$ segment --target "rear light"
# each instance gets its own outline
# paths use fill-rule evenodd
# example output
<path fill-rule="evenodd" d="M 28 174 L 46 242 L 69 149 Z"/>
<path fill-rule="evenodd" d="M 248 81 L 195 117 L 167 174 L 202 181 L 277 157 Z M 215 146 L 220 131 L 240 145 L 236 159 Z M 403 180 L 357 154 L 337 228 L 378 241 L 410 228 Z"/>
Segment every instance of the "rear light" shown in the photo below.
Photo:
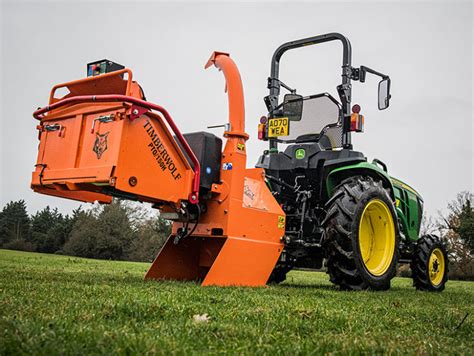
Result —
<path fill-rule="evenodd" d="M 262 116 L 260 119 L 260 122 L 258 126 L 258 139 L 261 140 L 266 140 L 266 126 L 268 122 L 268 118 L 266 116 Z"/>
<path fill-rule="evenodd" d="M 353 113 L 352 115 L 351 113 L 350 124 L 350 131 L 353 132 L 363 132 L 364 126 L 364 116 L 357 113 Z"/>
<path fill-rule="evenodd" d="M 265 140 L 266 124 L 262 123 L 258 125 L 258 139 L 261 140 Z"/>

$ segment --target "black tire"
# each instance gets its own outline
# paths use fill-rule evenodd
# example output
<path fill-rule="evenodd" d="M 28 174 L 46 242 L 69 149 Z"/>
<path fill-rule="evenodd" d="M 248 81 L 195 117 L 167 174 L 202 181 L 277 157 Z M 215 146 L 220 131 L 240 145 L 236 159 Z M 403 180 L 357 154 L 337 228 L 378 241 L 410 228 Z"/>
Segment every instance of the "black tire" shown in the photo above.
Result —
<path fill-rule="evenodd" d="M 390 288 L 390 281 L 395 276 L 398 256 L 399 237 L 395 207 L 388 193 L 383 187 L 380 181 L 376 181 L 370 177 L 356 176 L 345 180 L 335 189 L 335 193 L 326 205 L 328 213 L 323 223 L 325 227 L 325 237 L 324 244 L 327 260 L 327 272 L 330 277 L 330 281 L 344 290 L 363 290 L 367 289 L 380 290 L 386 290 Z M 393 220 L 394 238 L 394 247 L 392 259 L 387 261 L 389 265 L 384 273 L 380 275 L 373 275 L 367 268 L 362 258 L 359 242 L 359 227 L 365 207 L 373 200 L 380 200 L 385 204 Z"/>
<path fill-rule="evenodd" d="M 449 264 L 446 246 L 436 235 L 424 235 L 417 240 L 413 258 L 410 266 L 412 271 L 413 285 L 417 290 L 440 292 L 445 289 L 445 285 L 448 280 Z M 436 249 L 438 249 L 442 252 L 445 262 L 443 270 L 443 274 L 440 282 L 435 284 L 433 282 L 430 278 L 430 258 Z"/>

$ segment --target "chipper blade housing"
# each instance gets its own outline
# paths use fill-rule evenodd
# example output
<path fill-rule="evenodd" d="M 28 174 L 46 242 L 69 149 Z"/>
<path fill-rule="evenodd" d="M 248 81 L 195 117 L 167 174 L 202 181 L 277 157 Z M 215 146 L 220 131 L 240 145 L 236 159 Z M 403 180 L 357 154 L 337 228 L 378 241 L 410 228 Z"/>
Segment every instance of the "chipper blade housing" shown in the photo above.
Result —
<path fill-rule="evenodd" d="M 215 145 L 217 161 L 209 166 L 204 158 L 212 153 L 203 150 L 205 139 L 221 141 L 213 135 L 201 133 L 190 134 L 195 139 L 188 141 L 181 133 L 165 109 L 144 100 L 141 88 L 132 79 L 132 73 L 128 68 L 56 86 L 51 93 L 49 106 L 35 111 L 34 116 L 41 121 L 38 126 L 40 141 L 38 158 L 31 185 L 36 192 L 80 201 L 109 203 L 116 197 L 152 203 L 163 212 L 163 216 L 174 220 L 173 231 L 146 275 L 146 279 L 168 279 L 200 281 L 204 285 L 239 285 L 256 286 L 265 285 L 278 259 L 283 247 L 281 240 L 285 229 L 285 215 L 266 185 L 263 169 L 246 169 L 246 141 L 248 137 L 244 130 L 244 106 L 242 84 L 237 67 L 227 54 L 215 52 L 207 64 L 217 66 L 224 73 L 229 97 L 229 125 L 224 135 L 227 139 L 223 152 Z M 65 88 L 70 93 L 61 98 L 55 98 L 56 91 Z M 219 178 L 210 181 L 203 175 L 211 175 Z"/>
<path fill-rule="evenodd" d="M 161 108 L 163 117 L 149 110 L 149 106 L 141 98 L 140 91 L 134 90 L 139 85 L 132 81 L 132 74 L 129 69 L 119 71 L 56 86 L 52 90 L 48 115 L 42 115 L 39 109 L 34 115 L 42 120 L 39 126 L 40 140 L 38 158 L 31 185 L 34 190 L 41 193 L 90 202 L 97 201 L 107 203 L 111 202 L 111 196 L 115 196 L 154 203 L 159 202 L 168 202 L 177 203 L 190 197 L 195 174 L 178 143 L 180 138 L 174 139 L 165 122 L 169 116 L 165 110 Z M 53 97 L 58 88 L 67 88 L 70 94 L 58 101 Z M 124 74 L 129 75 L 127 80 L 121 79 Z M 139 118 L 139 113 L 147 113 Z"/>

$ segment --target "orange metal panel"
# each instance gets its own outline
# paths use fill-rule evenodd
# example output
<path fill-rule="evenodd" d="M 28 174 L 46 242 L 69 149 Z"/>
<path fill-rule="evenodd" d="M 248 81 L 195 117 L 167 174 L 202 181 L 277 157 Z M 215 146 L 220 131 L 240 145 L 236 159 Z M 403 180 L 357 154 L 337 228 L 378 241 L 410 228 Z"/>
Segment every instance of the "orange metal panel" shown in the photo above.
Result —
<path fill-rule="evenodd" d="M 203 286 L 212 285 L 228 286 L 232 285 L 243 286 L 261 286 L 265 285 L 273 269 L 282 250 L 281 243 L 262 242 L 261 239 L 253 239 L 250 235 L 244 238 L 238 237 L 228 237 L 213 264 L 202 283 Z"/>
<path fill-rule="evenodd" d="M 127 128 L 121 140 L 122 149 L 115 173 L 117 178 L 115 187 L 119 190 L 143 196 L 152 197 L 157 200 L 176 202 L 187 199 L 191 189 L 193 174 L 191 167 L 160 116 L 152 113 L 148 113 L 140 118 L 131 122 L 127 120 Z M 130 185 L 131 178 L 134 177 L 135 185 Z"/>
<path fill-rule="evenodd" d="M 171 235 L 163 247 L 147 273 L 144 279 L 171 279 L 178 280 L 201 281 L 206 275 L 210 267 L 219 253 L 225 240 L 224 238 L 208 237 L 191 237 L 182 241 L 177 245 L 173 243 L 175 235 Z"/>
<path fill-rule="evenodd" d="M 93 202 L 97 201 L 101 203 L 111 203 L 112 199 L 111 197 L 103 194 L 93 192 L 85 191 L 63 191 L 40 186 L 38 187 L 33 187 L 33 191 L 43 194 L 64 198 L 68 199 L 81 201 L 93 203 Z"/>
<path fill-rule="evenodd" d="M 78 184 L 89 183 L 91 185 L 81 185 L 81 189 L 98 192 L 103 191 L 104 184 L 122 193 L 127 193 L 141 200 L 153 202 L 167 201 L 177 203 L 190 195 L 194 174 L 190 165 L 160 115 L 150 112 L 135 120 L 129 120 L 130 108 L 115 104 L 91 103 L 78 110 L 64 109 L 54 112 L 43 123 L 36 170 L 33 174 L 32 186 L 72 183 Z M 48 132 L 47 127 L 53 127 L 59 125 L 60 129 Z"/>

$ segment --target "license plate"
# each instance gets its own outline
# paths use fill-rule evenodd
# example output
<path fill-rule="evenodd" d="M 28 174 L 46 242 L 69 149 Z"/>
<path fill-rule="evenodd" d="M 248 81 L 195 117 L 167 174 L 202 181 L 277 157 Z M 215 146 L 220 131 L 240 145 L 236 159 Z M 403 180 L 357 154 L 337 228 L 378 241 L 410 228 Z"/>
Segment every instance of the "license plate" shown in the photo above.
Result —
<path fill-rule="evenodd" d="M 272 118 L 274 119 L 269 119 L 268 124 L 268 137 L 272 137 L 287 136 L 289 135 L 289 122 L 288 118 Z"/>

